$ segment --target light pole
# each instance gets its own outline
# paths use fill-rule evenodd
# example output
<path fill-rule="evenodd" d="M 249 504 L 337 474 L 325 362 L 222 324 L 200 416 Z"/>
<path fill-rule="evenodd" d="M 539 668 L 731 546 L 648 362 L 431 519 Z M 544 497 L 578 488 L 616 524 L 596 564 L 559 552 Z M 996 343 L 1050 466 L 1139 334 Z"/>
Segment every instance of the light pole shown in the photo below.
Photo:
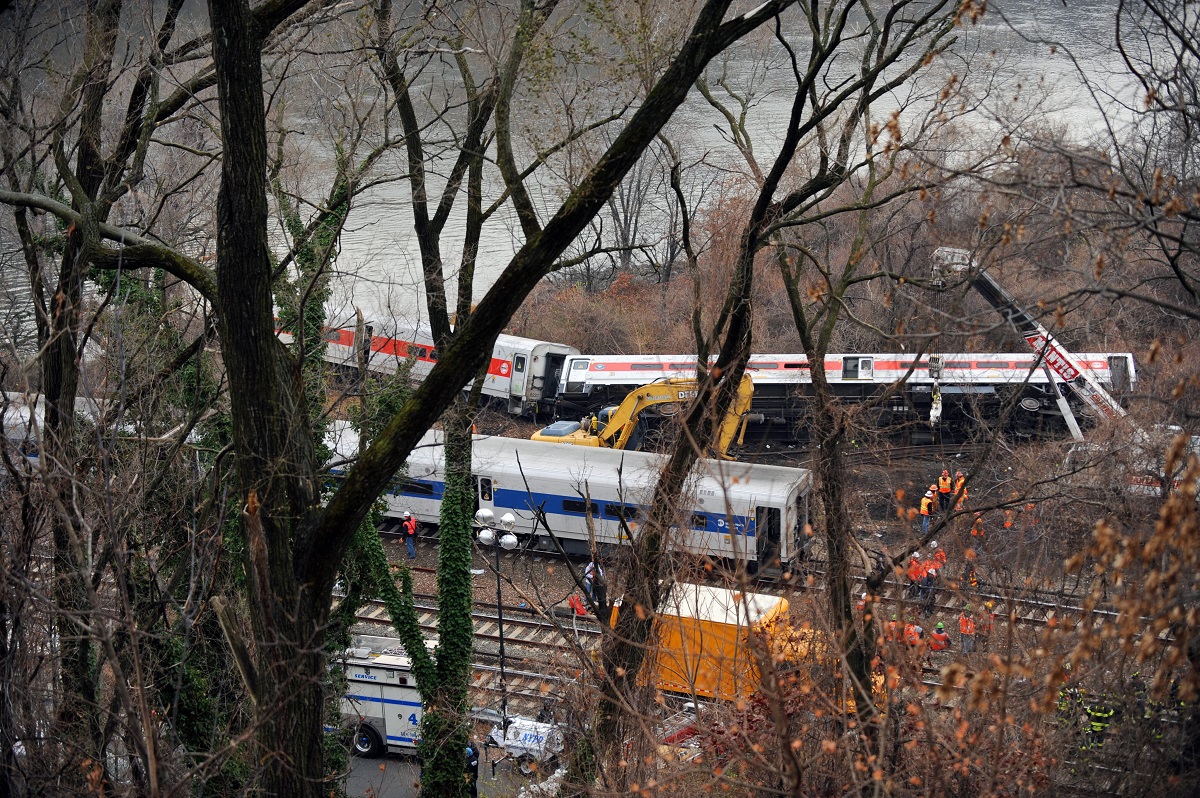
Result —
<path fill-rule="evenodd" d="M 502 734 L 507 731 L 507 699 L 505 665 L 505 646 L 501 590 L 500 559 L 501 550 L 510 551 L 516 548 L 518 541 L 513 533 L 516 523 L 516 517 L 511 513 L 506 513 L 501 517 L 499 525 L 504 532 L 499 536 L 492 527 L 495 522 L 494 512 L 488 508 L 480 508 L 475 515 L 475 521 L 479 525 L 478 542 L 483 546 L 493 548 L 495 559 L 497 613 L 499 644 L 499 660 L 500 678 Z"/>

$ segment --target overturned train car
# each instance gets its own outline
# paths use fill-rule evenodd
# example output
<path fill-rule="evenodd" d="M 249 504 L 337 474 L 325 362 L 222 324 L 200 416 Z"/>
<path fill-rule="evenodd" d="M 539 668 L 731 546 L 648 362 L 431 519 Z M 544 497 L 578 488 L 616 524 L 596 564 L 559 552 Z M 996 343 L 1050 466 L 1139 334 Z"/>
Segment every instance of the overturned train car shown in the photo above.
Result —
<path fill-rule="evenodd" d="M 879 396 L 891 385 L 902 381 L 903 387 L 875 410 L 872 421 L 877 427 L 898 433 L 914 444 L 942 435 L 967 434 L 976 427 L 1002 425 L 1015 432 L 1055 434 L 1065 429 L 1047 371 L 1035 354 L 1031 353 L 956 353 L 915 357 L 904 353 L 830 354 L 824 360 L 825 373 L 834 395 L 844 402 L 859 402 Z M 632 389 L 664 378 L 695 376 L 695 356 L 685 355 L 599 356 L 575 355 L 567 357 L 556 400 L 556 417 L 573 420 L 620 401 Z M 811 405 L 811 378 L 807 356 L 788 354 L 752 354 L 747 367 L 755 385 L 748 439 L 802 439 Z M 1076 356 L 1116 397 L 1127 395 L 1136 381 L 1135 364 L 1131 353 L 1081 353 Z M 1084 415 L 1084 405 L 1056 375 L 1055 384 Z M 941 414 L 933 413 L 935 398 L 940 394 Z"/>

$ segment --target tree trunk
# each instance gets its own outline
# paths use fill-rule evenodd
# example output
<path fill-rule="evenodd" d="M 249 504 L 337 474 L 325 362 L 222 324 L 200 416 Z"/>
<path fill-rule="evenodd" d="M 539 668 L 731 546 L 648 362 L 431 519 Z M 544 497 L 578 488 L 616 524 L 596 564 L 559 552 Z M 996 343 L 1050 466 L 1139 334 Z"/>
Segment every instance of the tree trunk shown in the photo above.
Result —
<path fill-rule="evenodd" d="M 325 673 L 324 626 L 328 613 L 328 592 L 322 585 L 302 584 L 297 563 L 303 561 L 304 547 L 291 541 L 303 539 L 299 528 L 316 503 L 310 431 L 306 422 L 299 373 L 274 334 L 273 303 L 267 236 L 266 143 L 259 28 L 244 1 L 210 0 L 214 62 L 217 68 L 224 153 L 217 211 L 217 285 L 222 353 L 228 381 L 239 501 L 244 503 L 248 608 L 254 633 L 257 673 L 251 674 L 251 689 L 256 698 L 256 761 L 262 763 L 264 794 L 282 796 L 325 795 L 322 727 Z"/>
<path fill-rule="evenodd" d="M 422 697 L 426 704 L 421 727 L 421 751 L 425 761 L 421 782 L 421 795 L 430 798 L 464 798 L 468 793 L 464 778 L 465 750 L 469 735 L 469 712 L 468 689 L 471 670 L 474 634 L 471 612 L 473 606 L 471 536 L 474 502 L 474 488 L 471 476 L 472 408 L 461 396 L 443 418 L 445 437 L 446 478 L 440 518 L 438 572 L 439 640 L 436 655 L 436 684 L 419 684 Z"/>

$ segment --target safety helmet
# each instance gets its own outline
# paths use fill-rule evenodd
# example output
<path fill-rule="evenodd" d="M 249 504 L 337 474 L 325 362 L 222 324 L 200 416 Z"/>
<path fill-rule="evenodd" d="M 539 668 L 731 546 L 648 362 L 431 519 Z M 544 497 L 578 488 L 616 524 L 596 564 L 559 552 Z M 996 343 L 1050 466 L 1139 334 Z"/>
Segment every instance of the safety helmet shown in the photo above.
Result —
<path fill-rule="evenodd" d="M 949 473 L 948 469 L 943 469 L 942 474 L 947 476 L 950 474 Z"/>
<path fill-rule="evenodd" d="M 861 597 L 864 601 L 868 598 L 868 594 L 865 592 L 864 592 Z"/>
<path fill-rule="evenodd" d="M 893 615 L 891 619 L 893 621 L 897 621 L 897 616 L 895 615 Z"/>
<path fill-rule="evenodd" d="M 934 497 L 934 493 L 931 489 L 925 493 L 925 497 L 930 498 Z"/>
<path fill-rule="evenodd" d="M 931 541 L 930 545 L 929 543 L 930 548 L 935 549 L 939 546 L 936 540 L 935 541 Z"/>
<path fill-rule="evenodd" d="M 986 601 L 985 603 L 985 607 L 989 610 L 991 610 L 994 606 L 993 602 L 991 601 Z"/>
<path fill-rule="evenodd" d="M 410 513 L 406 511 L 406 512 L 403 513 L 403 517 L 405 518 L 409 518 L 411 517 Z"/>
<path fill-rule="evenodd" d="M 937 576 L 937 571 L 936 569 L 932 569 L 929 571 L 929 575 L 935 577 Z"/>
<path fill-rule="evenodd" d="M 964 475 L 962 471 L 956 471 L 956 476 L 964 476 Z"/>
<path fill-rule="evenodd" d="M 967 604 L 965 604 L 963 610 L 969 612 L 971 609 L 971 605 Z"/>
<path fill-rule="evenodd" d="M 938 630 L 942 630 L 944 629 L 944 625 L 941 621 L 936 624 L 936 629 Z"/>

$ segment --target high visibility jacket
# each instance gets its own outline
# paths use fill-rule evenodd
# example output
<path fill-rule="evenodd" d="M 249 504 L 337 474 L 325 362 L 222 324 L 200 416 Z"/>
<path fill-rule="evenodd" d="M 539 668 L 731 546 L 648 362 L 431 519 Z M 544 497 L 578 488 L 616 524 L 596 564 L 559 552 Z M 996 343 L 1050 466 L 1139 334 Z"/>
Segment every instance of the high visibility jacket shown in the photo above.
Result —
<path fill-rule="evenodd" d="M 955 480 L 954 489 L 955 493 L 961 492 L 965 498 L 966 492 L 965 485 L 966 479 L 965 477 L 959 477 Z"/>
<path fill-rule="evenodd" d="M 947 560 L 947 555 L 944 549 L 940 548 L 934 551 L 933 558 L 939 568 L 944 567 Z"/>
<path fill-rule="evenodd" d="M 920 504 L 920 514 L 926 516 L 931 516 L 934 503 L 934 499 L 931 497 L 922 497 Z"/>
<path fill-rule="evenodd" d="M 960 634 L 968 636 L 973 636 L 975 633 L 975 622 L 971 617 L 963 613 L 960 617 Z"/>
<path fill-rule="evenodd" d="M 981 516 L 975 519 L 971 527 L 971 536 L 983 537 L 985 533 L 982 518 Z"/>
<path fill-rule="evenodd" d="M 938 478 L 937 485 L 938 483 L 938 490 L 943 493 L 950 493 L 952 490 L 952 480 L 950 476 L 946 475 Z"/>
<path fill-rule="evenodd" d="M 920 627 L 912 623 L 906 623 L 904 630 L 904 638 L 906 643 L 911 646 L 915 646 L 920 644 L 922 639 Z"/>
<path fill-rule="evenodd" d="M 888 623 L 885 635 L 885 639 L 889 641 L 895 641 L 898 636 L 898 621 L 893 620 Z"/>
<path fill-rule="evenodd" d="M 1005 511 L 1005 515 L 1004 526 L 1006 529 L 1012 527 L 1014 520 L 1015 515 L 1014 510 L 1010 509 Z"/>
<path fill-rule="evenodd" d="M 939 632 L 935 630 L 930 637 L 930 649 L 934 651 L 940 651 L 948 649 L 950 642 L 949 635 L 943 631 Z"/>
<path fill-rule="evenodd" d="M 921 560 L 914 558 L 909 561 L 907 573 L 909 579 L 913 582 L 918 582 L 924 577 L 925 567 Z"/>
<path fill-rule="evenodd" d="M 994 630 L 995 618 L 995 614 L 990 612 L 985 612 L 981 617 L 979 626 L 979 630 L 982 634 L 990 636 Z"/>
<path fill-rule="evenodd" d="M 403 527 L 407 535 L 412 536 L 416 534 L 418 521 L 415 518 L 411 516 L 403 522 Z"/>

